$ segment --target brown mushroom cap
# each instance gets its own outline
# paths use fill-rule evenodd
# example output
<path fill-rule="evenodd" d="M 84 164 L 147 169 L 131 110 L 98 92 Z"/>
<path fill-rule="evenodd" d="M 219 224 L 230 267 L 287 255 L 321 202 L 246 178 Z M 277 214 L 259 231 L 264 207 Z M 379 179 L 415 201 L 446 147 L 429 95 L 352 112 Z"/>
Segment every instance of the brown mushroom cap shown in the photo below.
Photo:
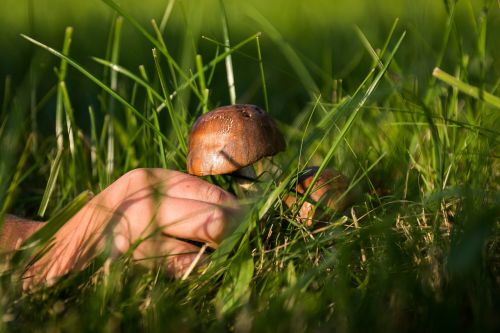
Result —
<path fill-rule="evenodd" d="M 275 123 L 264 110 L 254 105 L 240 104 L 220 107 L 200 116 L 193 126 L 189 138 L 187 162 L 188 172 L 197 176 L 212 175 L 231 173 L 252 164 L 266 156 L 272 156 L 285 149 L 285 142 Z"/>
<path fill-rule="evenodd" d="M 343 211 L 353 203 L 353 198 L 350 192 L 344 195 L 349 186 L 349 180 L 340 172 L 330 169 L 325 169 L 318 178 L 311 191 L 309 197 L 311 202 L 305 201 L 298 211 L 298 220 L 308 226 L 312 225 L 312 220 L 315 214 L 315 202 L 321 202 L 326 207 L 339 212 Z M 318 167 L 308 167 L 305 171 L 298 179 L 295 188 L 297 195 L 303 195 L 311 184 L 314 177 L 318 170 Z M 285 203 L 291 208 L 300 198 L 288 194 L 284 199 Z"/>

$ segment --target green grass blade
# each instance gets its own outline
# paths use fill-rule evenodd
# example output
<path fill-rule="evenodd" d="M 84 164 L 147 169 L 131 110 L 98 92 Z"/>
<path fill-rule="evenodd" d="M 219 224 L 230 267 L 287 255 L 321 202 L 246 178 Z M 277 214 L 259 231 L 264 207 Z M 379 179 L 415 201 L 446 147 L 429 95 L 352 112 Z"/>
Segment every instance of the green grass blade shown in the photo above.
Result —
<path fill-rule="evenodd" d="M 152 129 L 152 130 L 156 131 L 155 126 L 139 111 L 135 107 L 129 103 L 122 97 L 109 87 L 85 69 L 75 61 L 56 50 L 25 35 L 21 34 L 21 36 L 29 41 L 34 44 L 46 50 L 54 55 L 58 57 L 66 60 L 69 64 L 104 90 L 123 105 L 133 111 L 135 115 L 143 121 L 145 125 Z M 163 138 L 161 139 L 166 140 L 166 137 L 161 133 L 157 133 Z"/>
<path fill-rule="evenodd" d="M 260 35 L 256 35 L 256 43 L 257 51 L 259 66 L 259 70 L 261 78 L 262 89 L 264 98 L 264 102 L 265 110 L 270 113 L 269 106 L 268 95 L 266 79 L 265 78 L 265 74 L 263 65 L 262 56 L 260 44 Z"/>
<path fill-rule="evenodd" d="M 156 21 L 153 19 L 151 22 L 156 34 L 157 39 L 169 56 L 167 57 L 166 57 L 171 77 L 172 82 L 175 89 L 175 91 L 178 87 L 178 82 L 174 62 L 173 62 L 169 60 L 174 58 L 171 55 L 163 38 L 163 35 L 161 30 L 157 25 Z"/>
<path fill-rule="evenodd" d="M 449 8 L 447 20 L 442 40 L 440 44 L 441 48 L 438 53 L 436 58 L 435 67 L 440 67 L 444 58 L 446 51 L 448 47 L 451 33 L 453 29 L 454 19 L 455 15 L 456 3 L 455 1 L 451 1 L 444 4 L 450 3 L 451 8 Z M 433 89 L 428 89 L 424 98 L 424 102 L 428 105 L 434 93 Z M 429 86 L 433 87 L 435 83 L 435 77 L 431 77 L 428 84 Z"/>
<path fill-rule="evenodd" d="M 61 162 L 63 151 L 58 149 L 55 159 L 52 163 L 49 178 L 47 182 L 46 188 L 37 214 L 41 217 L 44 217 L 50 199 L 56 186 L 57 181 L 59 174 L 61 166 Z"/>
<path fill-rule="evenodd" d="M 172 12 L 176 0 L 169 0 L 166 5 L 165 10 L 160 23 L 160 31 L 163 33 L 165 30 L 167 24 Z"/>
<path fill-rule="evenodd" d="M 162 102 L 164 98 L 162 96 L 159 92 L 154 89 L 149 83 L 125 68 L 119 65 L 103 59 L 96 57 L 92 57 L 93 60 L 102 65 L 106 66 L 127 77 L 134 81 L 134 82 L 147 89 L 148 93 L 151 93 L 153 97 L 155 97 L 157 101 Z M 173 97 L 173 93 L 170 96 L 171 100 Z M 154 102 L 154 100 L 151 101 Z"/>
<path fill-rule="evenodd" d="M 95 114 L 92 107 L 90 105 L 88 109 L 90 121 L 90 128 L 91 132 L 90 137 L 90 146 L 91 172 L 92 176 L 95 177 L 100 174 L 98 161 L 99 143 L 97 136 L 97 131 L 95 118 Z"/>
<path fill-rule="evenodd" d="M 437 67 L 433 71 L 433 76 L 453 87 L 466 94 L 476 99 L 481 100 L 497 108 L 500 108 L 500 98 L 494 95 L 484 91 L 477 87 L 465 83 Z"/>
<path fill-rule="evenodd" d="M 1 110 L 4 115 L 7 111 L 7 107 L 12 96 L 11 97 L 12 91 L 12 80 L 11 76 L 7 75 L 5 78 L 4 88 L 3 91 L 2 106 Z"/>
<path fill-rule="evenodd" d="M 58 149 L 60 150 L 64 149 L 63 122 L 64 96 L 60 85 L 65 79 L 67 71 L 67 62 L 65 59 L 61 59 L 60 68 L 59 67 L 58 78 L 59 82 L 57 94 L 56 109 L 56 122 L 55 126 L 57 142 Z M 62 54 L 66 56 L 69 54 L 69 49 L 71 44 L 73 29 L 72 27 L 66 27 L 65 34 L 63 44 Z"/>
<path fill-rule="evenodd" d="M 356 25 L 354 28 L 355 31 L 362 44 L 370 55 L 372 59 L 373 63 L 372 67 L 373 66 L 378 66 L 379 68 L 383 68 L 383 65 L 377 53 L 373 48 L 365 35 L 360 28 Z"/>
<path fill-rule="evenodd" d="M 224 43 L 224 49 L 228 54 L 225 59 L 226 71 L 227 80 L 229 92 L 230 100 L 230 104 L 236 104 L 236 93 L 234 76 L 234 72 L 231 54 L 227 51 L 230 51 L 230 40 L 229 29 L 226 11 L 225 9 L 223 0 L 219 0 L 219 4 L 221 9 L 221 17 L 223 33 Z"/>
<path fill-rule="evenodd" d="M 61 81 L 59 84 L 65 113 L 64 114 L 66 121 L 66 126 L 70 153 L 74 161 L 75 158 L 75 138 L 74 134 L 76 131 L 76 124 L 74 119 L 73 110 L 70 100 L 68 92 L 66 86 L 65 81 Z"/>
<path fill-rule="evenodd" d="M 246 38 L 234 46 L 228 51 L 219 54 L 206 64 L 203 68 L 204 71 L 214 71 L 217 64 L 224 60 L 228 54 L 231 54 L 237 51 L 255 39 L 261 33 L 256 33 Z M 150 88 L 156 98 L 163 101 L 164 99 L 158 92 L 151 88 L 148 84 L 126 69 L 116 64 L 114 64 L 106 60 L 95 57 L 92 57 L 95 61 L 105 66 L 114 68 L 117 71 L 130 78 L 145 88 Z M 194 84 L 200 74 L 196 73 L 192 75 L 174 91 L 170 95 L 171 100 L 186 88 L 191 87 L 200 98 L 199 92 L 195 89 Z M 163 102 L 156 110 L 159 111 L 166 107 Z M 47 47 L 40 43 L 39 46 L 43 45 L 42 47 L 47 48 Z"/>
<path fill-rule="evenodd" d="M 138 21 L 126 12 L 113 0 L 101 0 L 114 10 L 121 16 L 122 16 L 127 20 L 147 39 L 167 58 L 168 63 L 172 65 L 175 70 L 181 75 L 183 79 L 187 81 L 189 79 L 187 74 L 186 74 L 164 46 L 161 42 L 156 39 L 141 26 Z"/>
<path fill-rule="evenodd" d="M 185 134 L 181 130 L 181 125 L 178 123 L 181 121 L 175 111 L 173 106 L 171 102 L 170 95 L 166 82 L 163 75 L 162 69 L 159 62 L 159 58 L 156 49 L 152 49 L 153 56 L 157 72 L 163 92 L 164 96 L 164 102 L 167 108 L 174 131 L 176 135 L 176 138 L 179 143 L 181 150 L 184 154 L 187 153 L 187 147 L 186 143 Z"/>
<path fill-rule="evenodd" d="M 346 134 L 348 132 L 362 107 L 373 92 L 381 79 L 385 74 L 391 62 L 405 37 L 406 33 L 403 33 L 397 42 L 387 60 L 386 63 L 373 80 L 371 84 L 361 96 L 355 94 L 350 102 L 344 105 L 345 108 L 352 109 L 349 117 L 337 135 L 328 152 L 324 158 L 312 180 L 310 185 L 306 190 L 298 206 L 301 207 L 310 194 L 315 184 L 319 177 L 329 164 L 337 148 L 338 144 L 342 141 Z"/>
<path fill-rule="evenodd" d="M 15 173 L 9 186 L 7 189 L 6 193 L 3 197 L 3 202 L 1 203 L 0 218 L 0 230 L 2 230 L 4 218 L 11 206 L 13 202 L 15 192 L 18 188 L 23 175 L 23 171 L 29 156 L 30 151 L 33 140 L 33 135 L 30 135 L 28 138 L 23 151 L 19 160 L 17 164 Z"/>
<path fill-rule="evenodd" d="M 114 129 L 115 123 L 115 99 L 110 99 L 107 110 L 109 115 L 107 143 L 106 166 L 107 184 L 112 183 L 113 175 L 115 168 L 115 133 Z M 112 36 L 111 55 L 111 63 L 118 63 L 120 52 L 120 46 L 121 34 L 123 23 L 123 17 L 117 17 L 114 23 L 114 27 Z M 119 74 L 111 67 L 110 80 L 110 89 L 116 91 L 118 82 L 117 79 Z"/>
<path fill-rule="evenodd" d="M 221 313 L 225 314 L 230 312 L 240 305 L 245 304 L 250 296 L 249 288 L 254 272 L 254 264 L 248 244 L 238 251 L 237 257 L 232 259 L 229 269 L 230 273 L 225 275 L 225 279 L 216 296 L 216 303 L 223 305 L 220 309 Z"/>
<path fill-rule="evenodd" d="M 201 101 L 203 108 L 203 113 L 207 113 L 209 111 L 208 104 L 208 98 L 209 92 L 206 86 L 206 82 L 204 73 L 203 66 L 202 56 L 198 54 L 197 56 L 196 54 L 196 66 L 199 79 L 200 90 L 202 94 L 203 97 Z"/>

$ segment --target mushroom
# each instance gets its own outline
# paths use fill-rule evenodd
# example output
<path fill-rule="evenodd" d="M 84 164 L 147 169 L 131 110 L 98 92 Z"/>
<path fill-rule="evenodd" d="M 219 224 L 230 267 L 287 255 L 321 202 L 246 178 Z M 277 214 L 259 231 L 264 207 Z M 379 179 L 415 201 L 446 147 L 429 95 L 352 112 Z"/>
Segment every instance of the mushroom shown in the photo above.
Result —
<path fill-rule="evenodd" d="M 349 193 L 345 193 L 349 186 L 349 180 L 341 173 L 332 169 L 325 169 L 319 176 L 310 193 L 309 201 L 305 201 L 298 211 L 297 218 L 299 222 L 303 223 L 307 226 L 311 226 L 314 220 L 313 219 L 317 212 L 318 207 L 318 203 L 329 209 L 339 212 L 342 212 L 352 204 L 354 200 L 353 195 Z M 287 206 L 291 208 L 299 202 L 302 196 L 311 185 L 313 179 L 319 168 L 317 167 L 308 167 L 302 175 L 298 177 L 294 190 L 296 195 L 288 195 L 283 199 Z"/>
<path fill-rule="evenodd" d="M 189 137 L 187 161 L 188 173 L 199 176 L 236 173 L 247 179 L 255 179 L 255 173 L 251 165 L 264 157 L 274 155 L 285 149 L 286 145 L 283 136 L 270 116 L 258 106 L 246 104 L 237 104 L 217 108 L 199 117 L 194 124 Z"/>

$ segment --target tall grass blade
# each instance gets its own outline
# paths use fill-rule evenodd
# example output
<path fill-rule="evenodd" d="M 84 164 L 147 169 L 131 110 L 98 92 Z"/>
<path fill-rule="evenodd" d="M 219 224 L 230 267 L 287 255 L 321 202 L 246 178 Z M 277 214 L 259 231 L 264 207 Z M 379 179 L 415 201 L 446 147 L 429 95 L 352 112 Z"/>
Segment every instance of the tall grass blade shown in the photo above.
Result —
<path fill-rule="evenodd" d="M 27 140 L 23 151 L 16 166 L 16 170 L 8 188 L 4 196 L 2 192 L 3 199 L 1 203 L 0 216 L 0 230 L 2 230 L 4 218 L 13 203 L 15 191 L 19 188 L 19 185 L 23 177 L 24 168 L 28 159 L 31 147 L 33 140 L 33 135 L 30 135 Z M 2 182 L 6 181 L 3 178 Z"/>
<path fill-rule="evenodd" d="M 260 44 L 260 35 L 257 35 L 255 41 L 256 39 L 257 54 L 258 56 L 259 68 L 261 79 L 262 89 L 264 98 L 264 102 L 265 110 L 270 113 L 269 107 L 268 94 L 264 68 L 263 65 L 262 56 Z"/>
<path fill-rule="evenodd" d="M 58 57 L 66 60 L 69 64 L 104 90 L 123 105 L 128 108 L 150 128 L 156 132 L 156 127 L 139 111 L 135 107 L 129 103 L 122 97 L 109 87 L 89 72 L 76 62 L 70 58 L 64 55 L 56 50 L 41 43 L 25 35 L 21 34 L 21 36 L 29 41 L 34 44 L 46 50 L 54 55 Z M 163 138 L 161 139 L 166 140 L 166 137 L 161 133 L 157 133 Z"/>
<path fill-rule="evenodd" d="M 58 150 L 55 158 L 52 163 L 49 178 L 47 182 L 46 188 L 37 214 L 41 217 L 44 217 L 50 199 L 56 186 L 57 181 L 59 174 L 61 166 L 61 159 L 63 154 L 63 150 Z"/>
<path fill-rule="evenodd" d="M 188 80 L 188 76 L 182 69 L 161 42 L 156 39 L 141 26 L 137 20 L 136 20 L 119 6 L 114 0 L 101 0 L 105 3 L 128 21 L 147 39 L 166 57 L 168 61 L 183 78 L 183 79 Z"/>
<path fill-rule="evenodd" d="M 203 67 L 203 71 L 211 71 L 213 77 L 213 72 L 217 64 L 224 60 L 228 54 L 232 54 L 254 40 L 261 33 L 256 33 L 246 38 L 231 48 L 229 51 L 218 54 Z M 134 74 L 128 70 L 116 64 L 110 63 L 109 61 L 95 57 L 92 57 L 95 61 L 105 66 L 114 68 L 115 70 L 137 82 L 140 85 L 146 88 L 150 88 L 156 98 L 158 98 L 163 101 L 164 99 L 161 95 L 147 84 L 147 83 L 140 79 Z M 191 86 L 197 95 L 198 92 L 194 85 L 195 82 L 198 78 L 199 73 L 194 73 L 174 91 L 169 95 L 171 100 L 183 90 Z M 166 107 L 164 102 L 156 109 L 159 111 Z M 123 103 L 123 99 L 115 97 L 116 94 L 111 94 L 109 90 L 106 91 Z M 51 49 L 50 48 L 40 43 L 38 45 L 47 49 Z M 93 76 L 89 73 L 86 74 L 82 72 L 85 75 L 90 78 L 88 75 Z M 52 49 L 50 52 L 54 54 L 52 51 L 56 51 Z M 22 36 L 28 39 L 30 37 Z M 93 80 L 93 81 L 100 86 L 97 82 Z M 85 69 L 79 67 L 83 70 Z"/>
<path fill-rule="evenodd" d="M 169 55 L 170 55 L 170 53 L 164 40 L 162 34 L 163 34 L 161 30 L 157 25 L 156 21 L 153 19 L 151 23 L 156 34 L 156 37 L 158 41 Z M 177 77 L 173 62 L 168 60 L 172 58 L 170 57 L 172 56 L 166 57 L 166 58 L 174 88 L 177 89 L 178 85 Z"/>
<path fill-rule="evenodd" d="M 216 304 L 221 304 L 220 313 L 225 314 L 231 312 L 236 307 L 243 304 L 248 300 L 250 293 L 249 288 L 254 272 L 254 262 L 247 244 L 243 249 L 239 250 L 237 257 L 233 259 L 230 265 L 228 274 L 226 274 L 223 283 L 218 292 L 216 298 Z"/>
<path fill-rule="evenodd" d="M 154 98 L 159 102 L 162 102 L 164 99 L 160 93 L 153 88 L 147 80 L 143 80 L 138 76 L 127 69 L 119 65 L 103 59 L 96 57 L 92 57 L 93 60 L 102 65 L 108 67 L 112 69 L 116 72 L 121 74 L 129 78 L 141 86 L 147 89 L 148 93 L 151 93 Z M 169 95 L 171 100 L 175 93 Z M 151 101 L 154 102 L 154 100 Z"/>
<path fill-rule="evenodd" d="M 107 150 L 106 159 L 106 164 L 107 184 L 111 183 L 115 167 L 114 168 L 115 152 L 115 135 L 114 131 L 115 119 L 115 99 L 110 99 L 109 101 L 107 113 L 109 114 Z M 115 21 L 112 38 L 111 57 L 111 63 L 118 63 L 120 52 L 120 44 L 123 21 L 123 17 L 117 17 Z M 117 91 L 117 82 L 118 73 L 111 67 L 110 80 L 110 87 L 113 91 Z"/>
<path fill-rule="evenodd" d="M 91 172 L 92 176 L 95 177 L 100 174 L 99 169 L 98 160 L 99 144 L 97 136 L 97 131 L 95 117 L 95 113 L 90 105 L 88 109 L 90 121 L 90 146 Z"/>
<path fill-rule="evenodd" d="M 197 71 L 199 79 L 200 90 L 202 94 L 203 98 L 202 97 L 201 103 L 203 107 L 203 113 L 207 113 L 209 111 L 208 104 L 208 98 L 209 92 L 206 86 L 206 81 L 204 73 L 203 66 L 202 56 L 198 54 L 197 56 L 196 54 L 196 63 Z"/>
<path fill-rule="evenodd" d="M 447 49 L 449 44 L 450 35 L 453 29 L 455 13 L 456 5 L 456 1 L 446 1 L 444 5 L 448 7 L 448 2 L 452 6 L 448 8 L 448 15 L 446 24 L 442 40 L 440 44 L 442 48 L 438 51 L 435 67 L 440 67 L 445 55 Z M 428 89 L 424 98 L 424 103 L 428 105 L 434 93 L 435 93 L 433 89 Z M 430 82 L 427 84 L 433 88 L 435 81 L 435 77 L 431 77 Z"/>
<path fill-rule="evenodd" d="M 68 92 L 66 86 L 65 81 L 61 81 L 59 84 L 59 88 L 61 92 L 64 109 L 64 114 L 66 121 L 66 126 L 68 138 L 69 146 L 70 153 L 74 162 L 75 158 L 75 141 L 76 123 L 74 119 L 73 110 L 70 100 Z"/>
<path fill-rule="evenodd" d="M 337 135 L 329 150 L 323 160 L 313 178 L 310 185 L 306 190 L 298 206 L 301 207 L 310 194 L 315 184 L 319 177 L 329 164 L 338 145 L 343 139 L 351 127 L 359 112 L 377 86 L 380 80 L 385 74 L 391 62 L 405 37 L 406 33 L 404 32 L 397 42 L 383 67 L 378 73 L 368 88 L 360 95 L 354 95 L 352 99 L 347 103 L 343 105 L 346 109 L 351 110 L 349 117 Z"/>
<path fill-rule="evenodd" d="M 56 122 L 55 126 L 57 142 L 58 149 L 62 151 L 64 143 L 63 130 L 63 118 L 64 98 L 61 86 L 59 85 L 57 93 L 56 110 Z M 65 34 L 63 43 L 62 54 L 66 56 L 69 54 L 69 49 L 71 44 L 73 29 L 72 27 L 66 27 Z M 58 76 L 59 84 L 64 82 L 66 76 L 67 70 L 67 62 L 65 59 L 61 59 L 61 61 Z"/>
<path fill-rule="evenodd" d="M 185 137 L 185 133 L 181 132 L 181 125 L 178 123 L 181 121 L 178 116 L 174 111 L 174 108 L 171 102 L 170 95 L 166 82 L 163 75 L 162 69 L 160 65 L 159 58 L 155 48 L 152 51 L 157 73 L 163 91 L 164 97 L 164 102 L 167 108 L 174 131 L 176 138 L 179 143 L 181 152 L 186 154 L 187 148 Z"/>
<path fill-rule="evenodd" d="M 12 85 L 12 80 L 11 76 L 7 75 L 5 78 L 3 94 L 1 111 L 5 114 L 7 110 L 7 107 L 12 96 L 11 97 Z"/>
<path fill-rule="evenodd" d="M 176 0 L 169 0 L 166 5 L 165 10 L 160 23 L 160 31 L 163 33 L 165 30 L 167 24 L 172 12 L 173 8 L 175 4 Z"/>
<path fill-rule="evenodd" d="M 497 108 L 500 108 L 500 98 L 494 95 L 480 89 L 480 88 L 470 85 L 466 83 L 436 67 L 433 71 L 433 76 L 453 87 L 466 94 L 476 99 L 481 100 Z"/>
<path fill-rule="evenodd" d="M 230 101 L 231 104 L 236 104 L 236 91 L 235 86 L 234 73 L 231 54 L 229 53 L 230 49 L 230 38 L 229 29 L 226 11 L 225 9 L 223 0 L 219 0 L 221 11 L 221 17 L 223 33 L 224 43 L 224 49 L 228 54 L 225 59 L 226 71 L 228 87 L 229 91 Z"/>

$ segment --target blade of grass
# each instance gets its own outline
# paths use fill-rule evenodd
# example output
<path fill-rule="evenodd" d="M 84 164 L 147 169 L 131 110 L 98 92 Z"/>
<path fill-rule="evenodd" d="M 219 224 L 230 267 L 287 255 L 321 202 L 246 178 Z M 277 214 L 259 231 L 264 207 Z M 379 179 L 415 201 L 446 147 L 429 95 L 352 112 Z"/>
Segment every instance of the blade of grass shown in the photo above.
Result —
<path fill-rule="evenodd" d="M 226 314 L 234 310 L 239 305 L 241 305 L 247 301 L 250 295 L 249 291 L 249 287 L 254 274 L 254 263 L 248 243 L 246 243 L 238 252 L 235 258 L 231 262 L 229 269 L 229 274 L 225 275 L 224 280 L 216 296 L 215 302 L 221 305 L 220 311 L 222 314 Z"/>
<path fill-rule="evenodd" d="M 59 58 L 64 59 L 73 67 L 100 87 L 102 88 L 109 94 L 123 105 L 133 111 L 135 115 L 143 121 L 145 125 L 152 129 L 153 131 L 157 131 L 156 130 L 155 126 L 140 112 L 132 105 L 126 101 L 126 100 L 105 84 L 81 66 L 75 61 L 56 50 L 43 44 L 28 36 L 21 34 L 21 36 L 29 41 L 34 44 L 46 50 Z M 162 138 L 163 140 L 167 140 L 163 133 L 158 133 Z"/>
<path fill-rule="evenodd" d="M 8 120 L 8 116 L 6 116 L 4 120 L 0 126 L 0 140 L 2 137 Z"/>
<path fill-rule="evenodd" d="M 162 31 L 160 29 L 157 25 L 156 21 L 153 19 L 151 22 L 152 26 L 155 31 L 157 39 L 162 46 L 166 51 L 169 55 L 170 53 L 164 40 L 162 35 Z M 174 89 L 175 90 L 177 89 L 178 85 L 176 73 L 174 68 L 174 64 L 170 61 L 169 62 L 169 57 L 167 57 L 167 65 L 168 65 Z"/>
<path fill-rule="evenodd" d="M 165 10 L 160 23 L 160 31 L 163 33 L 165 30 L 167 24 L 172 12 L 173 8 L 175 4 L 175 0 L 169 0 L 166 5 Z"/>
<path fill-rule="evenodd" d="M 109 102 L 107 111 L 109 115 L 107 143 L 106 166 L 107 183 L 110 184 L 112 180 L 112 176 L 115 168 L 114 164 L 115 158 L 115 135 L 114 130 L 115 120 L 115 99 L 110 99 Z M 123 23 L 123 19 L 120 15 L 115 21 L 112 38 L 111 57 L 111 63 L 118 63 L 120 52 L 120 46 L 121 34 Z M 115 92 L 117 88 L 117 82 L 118 72 L 111 67 L 110 80 L 110 88 Z"/>
<path fill-rule="evenodd" d="M 109 67 L 113 67 L 117 71 L 133 80 L 142 86 L 146 88 L 150 88 L 153 93 L 155 97 L 162 101 L 165 99 L 160 94 L 152 88 L 145 82 L 139 78 L 134 74 L 126 69 L 116 64 L 110 62 L 101 58 L 93 57 L 95 61 L 103 65 Z M 214 71 L 217 64 L 225 59 L 226 56 L 235 52 L 256 38 L 261 33 L 257 33 L 248 37 L 233 47 L 229 51 L 219 54 L 217 54 L 208 64 L 203 67 L 204 71 L 208 71 L 209 70 Z M 199 73 L 195 73 L 189 77 L 187 81 L 183 83 L 174 91 L 170 95 L 171 100 L 183 90 L 189 87 L 195 87 L 193 85 L 198 78 Z M 164 102 L 157 109 L 158 112 L 165 107 Z M 88 77 L 83 71 L 82 73 Z M 39 43 L 40 46 L 44 44 Z M 47 48 L 46 45 L 42 47 Z M 197 90 L 194 91 L 198 94 Z M 117 98 L 119 101 L 121 100 Z M 93 82 L 97 83 L 96 81 Z"/>
<path fill-rule="evenodd" d="M 167 163 L 166 152 L 163 145 L 163 142 L 160 137 L 157 136 L 156 139 L 159 145 L 159 149 L 161 153 L 161 157 L 162 163 L 166 169 Z M 153 95 L 153 90 L 149 89 L 150 85 L 146 85 L 146 90 L 150 104 L 153 106 L 155 105 Z M 159 124 L 158 115 L 159 111 L 153 108 L 151 111 L 155 120 L 155 124 L 159 130 L 161 125 Z M 145 82 L 148 82 L 149 80 L 145 67 L 141 65 L 139 68 L 142 77 Z M 178 147 L 176 147 L 174 143 L 169 140 L 166 142 L 171 152 L 178 152 Z M 133 136 L 131 141 L 135 140 L 136 136 Z"/>
<path fill-rule="evenodd" d="M 7 110 L 7 107 L 12 96 L 11 95 L 12 83 L 12 79 L 10 75 L 7 75 L 5 78 L 3 94 L 2 105 L 2 113 L 5 114 Z"/>
<path fill-rule="evenodd" d="M 60 85 L 60 90 L 62 95 L 62 99 L 65 113 L 64 113 L 66 121 L 67 134 L 68 134 L 69 149 L 74 162 L 75 156 L 75 141 L 74 134 L 76 130 L 76 124 L 74 119 L 73 110 L 70 100 L 68 92 L 66 86 L 65 81 L 61 81 L 59 85 Z"/>
<path fill-rule="evenodd" d="M 21 181 L 24 168 L 28 159 L 33 139 L 33 133 L 28 138 L 26 142 L 25 146 L 19 160 L 17 164 L 15 173 L 3 199 L 0 212 L 0 230 L 2 230 L 4 218 L 11 206 L 13 201 L 15 191 L 19 188 L 20 181 Z"/>
<path fill-rule="evenodd" d="M 260 44 L 260 34 L 256 36 L 256 43 L 258 58 L 260 75 L 261 77 L 261 81 L 264 98 L 264 102 L 265 110 L 268 112 L 270 112 L 269 108 L 268 95 L 267 87 L 266 82 L 264 69 L 263 65 L 261 49 Z"/>
<path fill-rule="evenodd" d="M 497 108 L 500 108 L 500 98 L 496 96 L 471 85 L 465 83 L 451 75 L 436 67 L 433 71 L 432 75 L 442 81 L 464 93 L 476 99 L 481 100 Z"/>
<path fill-rule="evenodd" d="M 62 150 L 58 150 L 56 156 L 51 165 L 50 173 L 41 203 L 37 214 L 41 217 L 44 217 L 50 199 L 56 186 L 57 181 L 61 166 L 61 160 L 63 152 Z"/>
<path fill-rule="evenodd" d="M 159 151 L 160 159 L 162 167 L 162 168 L 166 169 L 167 168 L 167 164 L 165 152 L 162 139 L 157 136 L 157 140 L 154 140 L 157 142 Z M 153 118 L 154 123 L 160 132 L 160 126 L 157 112 L 153 110 L 152 112 Z"/>
<path fill-rule="evenodd" d="M 184 133 L 182 133 L 180 124 L 179 123 L 179 118 L 175 112 L 169 96 L 168 88 L 163 75 L 162 69 L 159 62 L 159 58 L 155 48 L 152 51 L 156 69 L 164 95 L 164 102 L 167 108 L 174 131 L 176 135 L 177 140 L 179 143 L 181 152 L 186 155 L 187 151 L 187 146 L 185 141 L 185 137 Z"/>
<path fill-rule="evenodd" d="M 448 16 L 446 24 L 444 31 L 443 39 L 440 44 L 441 48 L 437 56 L 435 67 L 440 67 L 449 44 L 450 36 L 453 29 L 454 19 L 455 15 L 456 1 L 449 1 L 451 7 L 448 10 Z M 428 89 L 424 98 L 424 102 L 428 105 L 432 97 L 435 93 L 433 89 Z M 435 83 L 435 77 L 431 77 L 428 84 L 429 87 L 433 87 Z M 447 5 L 448 1 L 444 4 Z"/>
<path fill-rule="evenodd" d="M 202 56 L 198 54 L 197 56 L 196 54 L 196 64 L 199 80 L 200 89 L 202 93 L 203 99 L 201 100 L 203 108 L 202 114 L 203 112 L 203 114 L 208 112 L 208 96 L 209 92 L 207 88 L 206 87 L 205 77 L 203 67 Z"/>
<path fill-rule="evenodd" d="M 132 24 L 139 32 L 155 46 L 155 48 L 159 50 L 167 59 L 169 64 L 171 64 L 182 77 L 184 79 L 187 81 L 189 79 L 187 75 L 173 58 L 168 51 L 163 46 L 161 42 L 156 39 L 150 34 L 130 15 L 125 11 L 113 0 L 101 0 L 106 4 Z"/>
<path fill-rule="evenodd" d="M 90 147 L 90 154 L 91 162 L 92 176 L 95 177 L 100 174 L 99 169 L 98 160 L 99 144 L 97 136 L 97 131 L 95 119 L 95 115 L 92 107 L 90 105 L 88 109 L 90 121 L 91 138 Z"/>
<path fill-rule="evenodd" d="M 236 93 L 234 75 L 232 60 L 231 54 L 229 52 L 225 59 L 226 71 L 228 87 L 229 91 L 230 101 L 231 104 L 236 104 Z M 227 53 L 230 49 L 230 41 L 229 28 L 228 24 L 227 15 L 224 4 L 223 0 L 219 0 L 219 4 L 221 12 L 221 20 L 223 32 L 224 44 L 224 48 Z"/>
<path fill-rule="evenodd" d="M 149 83 L 125 68 L 119 65 L 103 59 L 96 57 L 92 57 L 93 60 L 102 65 L 113 69 L 117 72 L 129 78 L 141 86 L 147 89 L 149 93 L 159 101 L 163 101 L 164 99 L 160 93 L 154 89 Z M 169 96 L 172 100 L 174 93 Z"/>
<path fill-rule="evenodd" d="M 310 185 L 306 190 L 298 206 L 301 207 L 310 194 L 314 185 L 333 157 L 338 145 L 343 139 L 348 132 L 362 107 L 373 92 L 381 79 L 385 74 L 391 62 L 405 37 L 406 33 L 404 32 L 399 39 L 393 49 L 386 62 L 386 63 L 376 76 L 371 84 L 361 96 L 353 96 L 353 99 L 348 103 L 343 105 L 348 109 L 352 109 L 349 117 L 337 135 L 329 150 L 323 160 L 313 178 Z"/>
<path fill-rule="evenodd" d="M 208 76 L 207 83 L 209 85 L 210 85 L 214 77 L 215 73 L 216 66 L 214 65 L 212 66 Z M 218 58 L 220 50 L 219 46 L 216 47 L 215 55 L 213 59 L 214 59 Z M 204 66 L 208 69 L 206 70 L 210 69 L 210 67 L 210 66 Z M 234 50 L 230 51 L 233 52 L 233 51 Z M 235 48 L 236 50 L 236 47 Z"/>
<path fill-rule="evenodd" d="M 372 61 L 372 66 L 378 66 L 379 68 L 383 68 L 383 65 L 377 53 L 373 48 L 368 40 L 368 39 L 359 27 L 359 26 L 355 25 L 354 28 L 355 32 L 362 44 L 371 56 L 373 63 Z"/>
<path fill-rule="evenodd" d="M 64 145 L 63 128 L 63 110 L 64 106 L 63 95 L 62 89 L 60 84 L 64 81 L 66 76 L 67 70 L 67 62 L 65 59 L 61 59 L 58 75 L 59 84 L 58 87 L 56 105 L 56 121 L 55 128 L 56 132 L 57 146 L 59 150 L 62 150 Z M 69 49 L 71 44 L 73 29 L 72 27 L 66 27 L 65 34 L 63 43 L 62 54 L 66 56 L 69 54 Z"/>

